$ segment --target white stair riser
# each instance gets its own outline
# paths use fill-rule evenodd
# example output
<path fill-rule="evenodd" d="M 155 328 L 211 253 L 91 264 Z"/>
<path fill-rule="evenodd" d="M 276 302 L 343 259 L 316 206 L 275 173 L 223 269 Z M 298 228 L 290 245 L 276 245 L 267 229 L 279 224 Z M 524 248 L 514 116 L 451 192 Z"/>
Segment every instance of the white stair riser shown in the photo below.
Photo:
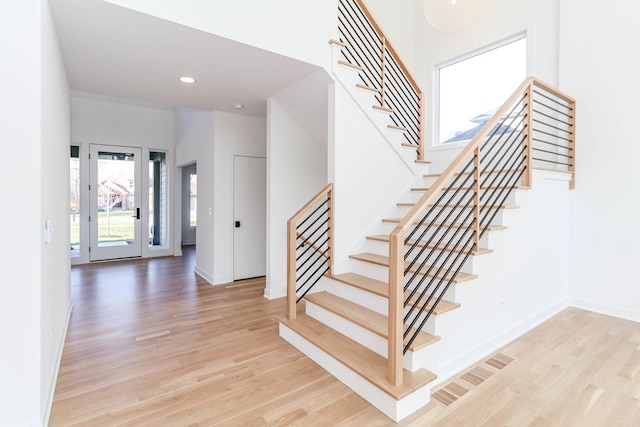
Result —
<path fill-rule="evenodd" d="M 387 340 L 372 332 L 355 324 L 344 318 L 309 301 L 307 301 L 305 305 L 306 314 L 321 322 L 351 339 L 368 348 L 386 358 L 388 353 L 387 348 Z"/>
<path fill-rule="evenodd" d="M 358 304 L 371 310 L 386 316 L 388 312 L 388 299 L 386 298 L 338 281 L 327 279 L 326 286 L 327 292 L 340 297 L 351 302 Z"/>
<path fill-rule="evenodd" d="M 281 323 L 279 329 L 280 336 L 291 344 L 363 398 L 394 421 L 398 422 L 425 406 L 430 400 L 431 387 L 427 385 L 415 391 L 398 402 L 390 396 L 374 386 L 368 381 L 292 330 Z"/>
<path fill-rule="evenodd" d="M 307 302 L 305 311 L 308 315 L 373 351 L 386 358 L 388 354 L 388 343 L 387 339 L 372 332 L 367 329 L 355 324 L 340 316 L 313 303 Z M 426 368 L 428 364 L 437 364 L 437 352 L 436 348 L 439 343 L 435 343 L 416 352 L 409 350 L 403 357 L 403 364 L 404 368 L 412 372 L 422 368 Z"/>

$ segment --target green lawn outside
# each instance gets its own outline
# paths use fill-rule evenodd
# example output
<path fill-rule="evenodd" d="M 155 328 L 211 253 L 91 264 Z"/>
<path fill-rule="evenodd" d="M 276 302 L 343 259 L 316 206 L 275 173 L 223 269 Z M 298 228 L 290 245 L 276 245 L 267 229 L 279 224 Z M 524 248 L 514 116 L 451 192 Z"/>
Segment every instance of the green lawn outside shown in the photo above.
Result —
<path fill-rule="evenodd" d="M 101 242 L 116 241 L 133 240 L 134 236 L 134 230 L 132 218 L 134 211 L 118 211 L 109 213 L 109 232 L 107 236 L 107 212 L 99 212 L 98 216 L 99 226 L 99 238 Z M 71 245 L 78 245 L 80 232 L 80 218 L 78 214 L 75 214 L 75 223 L 74 220 L 74 214 L 70 214 L 70 235 Z"/>

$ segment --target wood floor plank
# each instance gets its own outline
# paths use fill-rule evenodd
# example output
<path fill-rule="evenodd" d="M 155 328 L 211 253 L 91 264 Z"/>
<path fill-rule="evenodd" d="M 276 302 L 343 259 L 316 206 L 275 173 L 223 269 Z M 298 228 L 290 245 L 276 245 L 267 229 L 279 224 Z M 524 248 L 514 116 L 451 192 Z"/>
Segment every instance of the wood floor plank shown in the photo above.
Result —
<path fill-rule="evenodd" d="M 184 256 L 72 267 L 71 271 L 73 308 L 59 372 L 49 426 L 53 427 L 88 426 L 293 426 L 391 426 L 397 425 L 277 335 L 276 316 L 285 314 L 285 301 L 264 299 L 264 278 L 213 287 L 193 273 L 195 254 L 192 248 L 184 248 Z M 640 324 L 577 309 L 569 308 L 498 351 L 515 359 L 500 371 L 487 365 L 495 373 L 476 387 L 469 385 L 469 392 L 449 408 L 433 403 L 404 420 L 399 426 L 505 425 L 514 426 L 640 426 Z"/>

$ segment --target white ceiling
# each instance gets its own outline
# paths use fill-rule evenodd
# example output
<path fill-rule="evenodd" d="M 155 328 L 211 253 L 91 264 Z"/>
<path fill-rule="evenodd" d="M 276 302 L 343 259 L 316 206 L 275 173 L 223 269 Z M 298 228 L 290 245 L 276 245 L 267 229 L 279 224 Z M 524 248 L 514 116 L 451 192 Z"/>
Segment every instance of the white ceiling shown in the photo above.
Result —
<path fill-rule="evenodd" d="M 144 14 L 99 0 L 50 0 L 68 78 L 71 89 L 174 106 L 223 111 L 261 117 L 266 117 L 266 99 L 295 82 L 319 69 L 319 67 Z M 197 79 L 196 85 L 186 85 L 178 81 L 178 76 L 189 75 Z M 239 102 L 246 106 L 243 110 L 235 110 L 232 105 Z"/>

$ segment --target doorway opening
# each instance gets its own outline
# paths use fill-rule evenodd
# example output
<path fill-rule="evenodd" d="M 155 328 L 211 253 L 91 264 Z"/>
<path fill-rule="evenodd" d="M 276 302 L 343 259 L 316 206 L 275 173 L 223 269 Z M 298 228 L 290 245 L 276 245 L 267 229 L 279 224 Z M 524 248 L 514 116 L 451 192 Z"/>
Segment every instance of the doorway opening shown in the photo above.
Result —
<path fill-rule="evenodd" d="M 182 246 L 195 245 L 197 237 L 197 164 L 193 163 L 182 168 L 182 207 L 181 211 L 182 223 L 182 235 L 181 242 Z"/>

